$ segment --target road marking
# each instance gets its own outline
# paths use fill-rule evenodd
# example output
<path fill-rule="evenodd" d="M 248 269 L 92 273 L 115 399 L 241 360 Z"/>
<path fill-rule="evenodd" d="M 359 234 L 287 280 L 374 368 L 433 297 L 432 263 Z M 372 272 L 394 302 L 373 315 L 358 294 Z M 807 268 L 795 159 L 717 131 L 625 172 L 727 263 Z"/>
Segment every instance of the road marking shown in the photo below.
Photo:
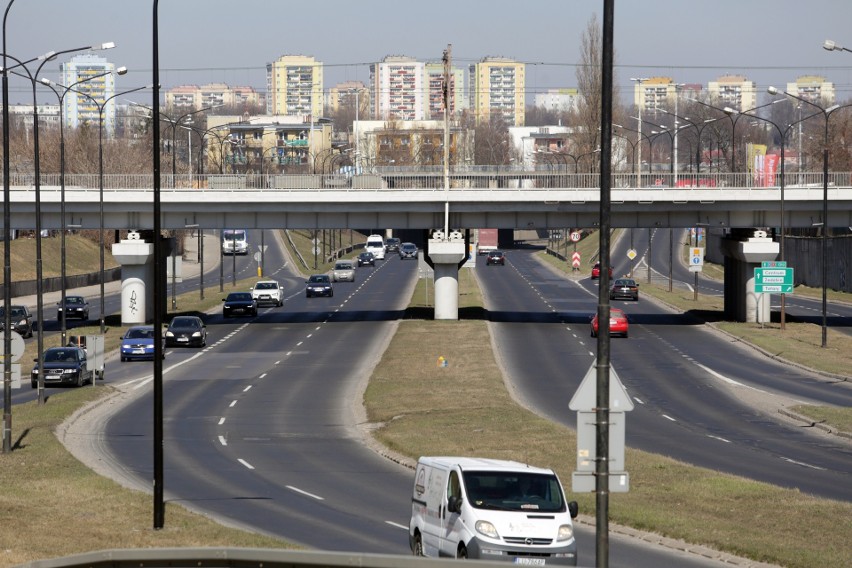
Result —
<path fill-rule="evenodd" d="M 226 420 L 226 418 L 225 417 L 221 417 L 219 420 L 218 425 L 223 425 Z"/>
<path fill-rule="evenodd" d="M 237 404 L 237 400 L 233 400 L 229 405 L 229 407 L 233 407 Z"/>
<path fill-rule="evenodd" d="M 675 421 L 677 420 L 667 415 L 663 414 L 662 416 L 667 419 L 673 422 L 677 422 Z"/>
<path fill-rule="evenodd" d="M 821 467 L 812 465 L 807 463 L 794 460 L 789 458 L 783 457 L 781 459 L 789 463 L 812 469 L 825 471 L 826 468 Z"/>
<path fill-rule="evenodd" d="M 633 401 L 634 400 L 638 403 L 643 405 L 646 403 L 640 399 L 636 397 L 633 397 Z"/>
<path fill-rule="evenodd" d="M 197 353 L 187 359 L 177 363 L 163 370 L 162 374 L 165 375 L 171 371 L 176 368 L 192 361 L 202 355 L 202 353 Z M 150 375 L 129 381 L 128 380 L 128 384 L 133 383 L 131 382 L 139 381 L 139 384 L 134 387 L 134 391 L 135 390 L 147 385 L 149 382 L 153 381 L 153 375 Z"/>
<path fill-rule="evenodd" d="M 227 446 L 227 441 L 225 437 L 221 435 L 219 436 L 218 437 L 219 441 L 222 446 Z"/>
<path fill-rule="evenodd" d="M 267 374 L 268 373 L 264 373 L 259 376 L 259 379 L 264 379 Z"/>
<path fill-rule="evenodd" d="M 252 387 L 252 385 L 249 385 L 243 389 L 243 392 L 245 392 L 249 391 Z"/>
<path fill-rule="evenodd" d="M 718 436 L 707 434 L 707 437 L 721 441 L 727 443 L 733 443 L 729 440 Z"/>
<path fill-rule="evenodd" d="M 255 468 L 250 464 L 246 461 L 241 458 L 238 458 L 238 461 L 243 465 L 249 469 L 254 470 Z"/>
<path fill-rule="evenodd" d="M 397 528 L 403 529 L 404 530 L 408 530 L 409 528 L 410 527 L 391 521 L 385 521 L 385 523 Z"/>
<path fill-rule="evenodd" d="M 286 487 L 291 490 L 293 491 L 318 500 L 323 500 L 325 499 L 317 495 L 310 493 L 300 489 L 293 486 L 287 485 Z"/>

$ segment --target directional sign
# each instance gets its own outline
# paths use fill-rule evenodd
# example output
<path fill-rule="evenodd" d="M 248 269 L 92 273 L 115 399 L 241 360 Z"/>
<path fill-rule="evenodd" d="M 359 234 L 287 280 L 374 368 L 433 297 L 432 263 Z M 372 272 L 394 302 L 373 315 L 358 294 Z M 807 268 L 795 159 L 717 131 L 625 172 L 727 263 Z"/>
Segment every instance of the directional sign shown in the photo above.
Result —
<path fill-rule="evenodd" d="M 574 252 L 572 256 L 572 266 L 575 268 L 579 268 L 581 264 L 581 254 L 578 252 Z"/>
<path fill-rule="evenodd" d="M 763 268 L 787 268 L 787 261 L 762 261 L 761 266 Z"/>
<path fill-rule="evenodd" d="M 690 247 L 690 267 L 699 266 L 703 266 L 704 262 L 704 247 Z"/>
<path fill-rule="evenodd" d="M 794 269 L 785 267 L 773 268 L 767 268 L 761 267 L 754 269 L 755 287 L 755 293 L 780 293 L 784 294 L 793 292 L 794 273 Z"/>

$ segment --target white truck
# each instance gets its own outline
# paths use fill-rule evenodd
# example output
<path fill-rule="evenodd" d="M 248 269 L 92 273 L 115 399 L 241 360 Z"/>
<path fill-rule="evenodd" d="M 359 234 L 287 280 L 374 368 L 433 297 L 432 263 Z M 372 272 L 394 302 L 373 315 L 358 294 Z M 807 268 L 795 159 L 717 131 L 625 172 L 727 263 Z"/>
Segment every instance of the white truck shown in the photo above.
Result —
<path fill-rule="evenodd" d="M 412 510 L 409 533 L 409 545 L 415 556 L 462 558 L 474 558 L 528 565 L 577 565 L 577 546 L 572 523 L 578 512 L 577 501 L 567 502 L 559 479 L 551 469 L 541 468 L 513 461 L 465 457 L 421 457 L 416 466 L 412 497 Z"/>
<path fill-rule="evenodd" d="M 498 250 L 498 229 L 478 229 L 477 234 L 477 255 L 485 255 L 492 251 Z"/>
<path fill-rule="evenodd" d="M 224 229 L 222 232 L 222 253 L 225 255 L 244 255 L 248 254 L 247 230 L 243 229 Z"/>

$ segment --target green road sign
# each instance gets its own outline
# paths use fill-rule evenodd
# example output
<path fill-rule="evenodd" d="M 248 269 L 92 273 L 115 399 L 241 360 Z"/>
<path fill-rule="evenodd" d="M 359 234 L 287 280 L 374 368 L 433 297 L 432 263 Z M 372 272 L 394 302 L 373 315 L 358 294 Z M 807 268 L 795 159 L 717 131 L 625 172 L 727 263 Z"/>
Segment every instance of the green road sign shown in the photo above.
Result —
<path fill-rule="evenodd" d="M 755 293 L 780 293 L 784 294 L 793 292 L 794 269 L 785 267 L 763 267 L 754 269 L 755 287 Z"/>

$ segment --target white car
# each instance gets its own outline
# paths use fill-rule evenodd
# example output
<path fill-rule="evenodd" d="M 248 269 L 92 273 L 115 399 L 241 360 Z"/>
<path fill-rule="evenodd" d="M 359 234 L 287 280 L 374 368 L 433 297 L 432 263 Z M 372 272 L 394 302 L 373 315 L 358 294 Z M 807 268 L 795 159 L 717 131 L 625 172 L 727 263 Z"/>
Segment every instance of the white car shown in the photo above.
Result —
<path fill-rule="evenodd" d="M 257 282 L 251 290 L 252 297 L 258 305 L 269 304 L 279 307 L 283 305 L 283 291 L 280 287 L 277 281 L 271 280 Z"/>
<path fill-rule="evenodd" d="M 355 282 L 355 268 L 353 262 L 350 260 L 338 260 L 335 264 L 332 274 L 332 278 L 333 282 L 339 282 L 344 281 Z"/>

